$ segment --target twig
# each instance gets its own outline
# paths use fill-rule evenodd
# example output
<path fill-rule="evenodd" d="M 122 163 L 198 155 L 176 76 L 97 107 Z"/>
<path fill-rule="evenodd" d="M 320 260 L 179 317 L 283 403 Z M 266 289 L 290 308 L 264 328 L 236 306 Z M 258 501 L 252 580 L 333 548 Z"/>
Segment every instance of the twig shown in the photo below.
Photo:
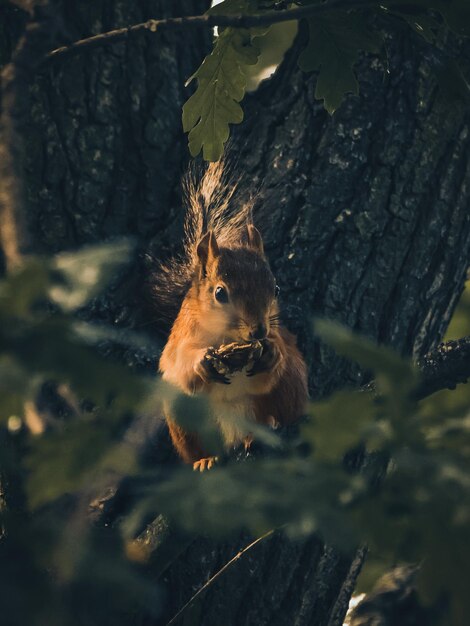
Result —
<path fill-rule="evenodd" d="M 470 335 L 458 340 L 454 340 L 442 343 L 434 350 L 425 355 L 422 359 L 418 360 L 417 364 L 422 376 L 422 380 L 415 392 L 416 399 L 421 399 L 430 395 L 442 389 L 455 389 L 457 384 L 467 382 L 470 378 Z"/>
<path fill-rule="evenodd" d="M 380 5 L 379 0 L 328 0 L 322 3 L 283 11 L 273 11 L 261 14 L 243 15 L 219 15 L 214 13 L 193 16 L 173 17 L 158 20 L 154 19 L 141 23 L 92 36 L 53 50 L 46 55 L 45 61 L 67 56 L 74 53 L 88 50 L 105 45 L 117 43 L 127 39 L 134 34 L 144 32 L 154 33 L 163 29 L 172 29 L 190 27 L 212 28 L 216 27 L 232 27 L 247 28 L 272 25 L 278 23 L 306 18 L 323 14 L 337 10 L 348 10 Z"/>
<path fill-rule="evenodd" d="M 421 379 L 413 393 L 413 399 L 418 400 L 423 399 L 438 391 L 445 389 L 455 389 L 458 384 L 467 382 L 470 378 L 470 335 L 457 340 L 452 340 L 441 344 L 436 348 L 417 360 L 416 365 L 421 377 Z M 375 380 L 361 387 L 362 391 L 376 392 Z"/>
<path fill-rule="evenodd" d="M 230 567 L 237 561 L 248 551 L 265 539 L 273 535 L 276 529 L 272 529 L 259 537 L 244 548 L 240 550 L 237 554 L 220 569 L 193 595 L 173 617 L 165 626 L 170 626 L 176 622 L 183 612 L 187 610 L 202 593 L 209 587 Z"/>

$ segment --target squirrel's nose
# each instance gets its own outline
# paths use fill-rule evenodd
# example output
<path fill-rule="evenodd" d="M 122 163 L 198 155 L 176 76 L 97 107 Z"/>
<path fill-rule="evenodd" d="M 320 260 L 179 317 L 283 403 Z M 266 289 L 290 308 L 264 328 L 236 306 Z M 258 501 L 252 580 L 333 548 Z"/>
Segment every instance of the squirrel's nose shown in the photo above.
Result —
<path fill-rule="evenodd" d="M 252 339 L 261 340 L 266 338 L 267 330 L 266 331 L 266 326 L 263 324 L 259 324 L 256 329 L 251 331 L 250 334 L 250 338 Z"/>

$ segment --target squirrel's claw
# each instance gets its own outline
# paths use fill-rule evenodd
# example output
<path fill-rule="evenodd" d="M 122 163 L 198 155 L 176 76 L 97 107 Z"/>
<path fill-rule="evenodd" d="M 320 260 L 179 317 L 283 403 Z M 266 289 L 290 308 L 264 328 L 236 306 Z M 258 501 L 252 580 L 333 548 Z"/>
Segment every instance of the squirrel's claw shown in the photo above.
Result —
<path fill-rule="evenodd" d="M 247 377 L 252 377 L 258 374 L 267 372 L 273 370 L 279 362 L 281 358 L 281 356 L 278 349 L 273 342 L 266 340 L 262 342 L 263 350 L 261 357 L 255 361 L 250 369 L 246 373 Z"/>
<path fill-rule="evenodd" d="M 218 461 L 218 457 L 213 456 L 211 457 L 206 457 L 199 460 L 193 463 L 193 470 L 202 472 L 211 469 Z"/>
<path fill-rule="evenodd" d="M 215 382 L 227 385 L 231 383 L 230 379 L 226 376 L 218 371 L 217 370 L 214 365 L 213 348 L 209 348 L 207 352 L 199 363 L 196 370 L 203 380 L 207 383 Z"/>
<path fill-rule="evenodd" d="M 208 377 L 210 382 L 214 382 L 223 384 L 228 385 L 232 383 L 229 378 L 216 370 L 212 363 L 208 363 L 206 367 L 206 371 L 208 372 Z"/>

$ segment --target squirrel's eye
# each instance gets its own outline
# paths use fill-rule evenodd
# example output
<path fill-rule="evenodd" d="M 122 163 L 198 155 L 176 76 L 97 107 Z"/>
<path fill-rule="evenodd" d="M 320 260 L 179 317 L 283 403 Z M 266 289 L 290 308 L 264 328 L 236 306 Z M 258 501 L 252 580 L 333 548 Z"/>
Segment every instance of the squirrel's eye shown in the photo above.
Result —
<path fill-rule="evenodd" d="M 275 298 L 277 298 L 279 296 L 280 292 L 280 288 L 276 283 L 275 290 Z"/>
<path fill-rule="evenodd" d="M 227 292 L 225 288 L 221 286 L 217 286 L 214 293 L 215 297 L 215 298 L 219 303 L 223 303 L 224 304 L 228 302 L 228 296 Z"/>

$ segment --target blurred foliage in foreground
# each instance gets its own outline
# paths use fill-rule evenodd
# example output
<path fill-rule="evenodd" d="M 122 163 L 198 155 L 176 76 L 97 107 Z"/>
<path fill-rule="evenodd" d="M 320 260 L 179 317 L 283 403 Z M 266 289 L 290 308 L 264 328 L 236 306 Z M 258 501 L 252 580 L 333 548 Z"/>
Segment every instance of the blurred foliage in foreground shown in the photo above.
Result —
<path fill-rule="evenodd" d="M 458 305 L 447 331 L 445 338 L 445 340 L 453 340 L 470 335 L 470 280 L 468 280 L 466 284 Z"/>
<path fill-rule="evenodd" d="M 125 367 L 103 358 L 95 346 L 117 338 L 113 330 L 90 325 L 74 317 L 115 275 L 120 266 L 130 258 L 131 246 L 124 241 L 71 254 L 63 254 L 51 260 L 30 259 L 19 270 L 0 282 L 0 515 L 1 529 L 0 552 L 0 599 L 2 625 L 22 625 L 113 624 L 116 616 L 142 602 L 152 611 L 155 604 L 155 590 L 126 557 L 122 538 L 111 531 L 105 533 L 88 524 L 86 515 L 90 494 L 106 485 L 110 475 L 128 475 L 137 472 L 135 450 L 122 439 L 134 413 L 145 408 L 143 404 L 157 387 L 156 381 L 136 376 Z M 52 380 L 55 389 L 54 406 L 38 410 L 38 397 Z M 66 494 L 81 491 L 80 498 L 70 499 Z M 126 341 L 139 342 L 135 337 Z"/>
<path fill-rule="evenodd" d="M 467 585 L 470 578 L 470 389 L 464 384 L 453 392 L 443 391 L 416 404 L 411 397 L 419 376 L 412 366 L 384 347 L 379 347 L 330 322 L 317 321 L 316 331 L 323 341 L 374 374 L 378 394 L 343 389 L 325 401 L 310 404 L 310 418 L 302 425 L 299 440 L 282 444 L 272 432 L 256 432 L 266 445 L 276 444 L 272 451 L 244 462 L 229 462 L 201 475 L 183 467 L 168 471 L 140 466 L 136 447 L 126 433 L 140 413 L 157 412 L 162 396 L 171 401 L 170 391 L 155 379 L 147 379 L 103 358 L 95 348 L 103 341 L 117 338 L 114 331 L 79 322 L 74 314 L 102 289 L 131 251 L 125 242 L 60 256 L 50 261 L 29 260 L 23 268 L 0 283 L 0 459 L 1 486 L 0 597 L 3 625 L 134 624 L 137 610 L 157 614 L 162 603 L 150 565 L 149 547 L 137 537 L 149 520 L 161 514 L 186 533 L 210 533 L 220 536 L 246 529 L 255 536 L 282 525 L 293 538 L 316 532 L 327 542 L 348 553 L 366 542 L 372 555 L 361 582 L 365 587 L 380 571 L 399 561 L 420 562 L 419 588 L 423 602 L 437 605 L 436 624 L 465 626 L 470 609 Z M 91 524 L 88 514 L 89 500 L 106 487 L 109 476 L 135 476 L 135 499 L 127 515 L 111 527 Z M 185 421 L 203 423 L 206 445 L 218 442 L 202 405 L 178 398 Z M 67 409 L 51 415 L 38 412 L 37 396 L 52 380 Z M 119 340 L 138 346 L 140 339 L 128 335 Z"/>

